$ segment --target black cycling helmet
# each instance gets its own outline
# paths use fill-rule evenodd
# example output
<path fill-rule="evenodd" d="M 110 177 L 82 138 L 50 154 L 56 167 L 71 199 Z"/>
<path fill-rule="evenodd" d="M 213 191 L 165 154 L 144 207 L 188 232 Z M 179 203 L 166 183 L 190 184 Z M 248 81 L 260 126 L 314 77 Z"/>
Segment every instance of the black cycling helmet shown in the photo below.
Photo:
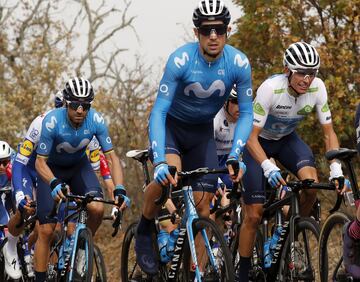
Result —
<path fill-rule="evenodd" d="M 204 21 L 212 21 L 221 20 L 227 26 L 230 22 L 231 16 L 229 11 L 223 2 L 224 1 L 218 0 L 201 0 L 198 5 L 198 7 L 194 10 L 193 15 L 193 22 L 195 26 L 195 27 L 199 28 Z"/>
<path fill-rule="evenodd" d="M 93 88 L 91 84 L 87 79 L 75 77 L 76 78 L 70 79 L 67 83 L 66 81 L 65 87 L 63 91 L 63 96 L 64 100 L 69 101 L 91 102 L 93 101 L 94 97 L 94 93 Z"/>
<path fill-rule="evenodd" d="M 233 100 L 237 100 L 237 95 L 236 86 L 234 86 L 231 91 L 229 95 L 228 100 L 232 101 Z"/>

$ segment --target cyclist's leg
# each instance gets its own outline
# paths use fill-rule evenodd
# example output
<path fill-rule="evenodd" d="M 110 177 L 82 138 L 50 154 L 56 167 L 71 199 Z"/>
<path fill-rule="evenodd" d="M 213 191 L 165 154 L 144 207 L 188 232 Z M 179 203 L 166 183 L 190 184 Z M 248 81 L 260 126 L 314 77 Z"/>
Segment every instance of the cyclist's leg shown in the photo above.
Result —
<path fill-rule="evenodd" d="M 84 195 L 88 193 L 95 193 L 97 197 L 103 198 L 103 193 L 99 182 L 97 177 L 87 157 L 83 157 L 78 164 L 74 170 L 71 180 L 70 184 L 70 188 L 72 193 L 80 195 Z M 87 224 L 90 229 L 94 235 L 96 231 L 101 224 L 104 212 L 104 207 L 103 203 L 96 202 L 92 202 L 87 206 L 89 218 L 88 219 Z"/>
<path fill-rule="evenodd" d="M 243 158 L 247 167 L 247 171 L 243 178 L 244 189 L 242 194 L 244 202 L 244 219 L 241 225 L 239 239 L 238 251 L 240 256 L 240 260 L 238 270 L 238 278 L 242 281 L 248 281 L 248 276 L 251 266 L 251 257 L 253 253 L 253 249 L 255 244 L 257 227 L 260 223 L 263 211 L 263 204 L 265 200 L 265 179 L 263 176 L 262 168 L 252 157 L 248 150 L 245 149 Z"/>
<path fill-rule="evenodd" d="M 301 180 L 308 179 L 313 179 L 318 183 L 318 179 L 315 167 L 315 162 L 313 154 L 309 146 L 301 140 L 301 138 L 294 132 L 281 139 L 286 143 L 286 144 L 278 155 L 277 159 L 288 169 L 294 174 Z M 316 200 L 316 189 L 306 189 L 301 191 L 300 202 L 300 211 L 303 216 L 308 216 Z"/>
<path fill-rule="evenodd" d="M 57 217 L 53 218 L 47 218 L 52 209 L 54 204 L 54 201 L 51 195 L 51 189 L 48 183 L 45 183 L 39 176 L 38 181 L 37 191 L 42 191 L 36 194 L 37 206 L 37 215 L 39 223 L 38 238 L 35 245 L 35 249 L 34 256 L 36 281 L 43 281 L 45 278 L 47 267 L 50 249 L 50 244 L 53 238 L 53 232 L 57 221 Z M 58 167 L 48 164 L 55 176 L 64 181 L 68 180 L 69 171 L 62 168 Z"/>

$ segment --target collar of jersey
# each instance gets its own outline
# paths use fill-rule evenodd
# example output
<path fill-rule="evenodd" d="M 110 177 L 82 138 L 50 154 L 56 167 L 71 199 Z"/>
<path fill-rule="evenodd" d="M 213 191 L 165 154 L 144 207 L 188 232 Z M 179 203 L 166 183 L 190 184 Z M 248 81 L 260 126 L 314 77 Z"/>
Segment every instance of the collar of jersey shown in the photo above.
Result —
<path fill-rule="evenodd" d="M 209 66 L 213 66 L 217 65 L 223 56 L 224 52 L 224 48 L 221 52 L 221 55 L 215 60 L 211 62 L 207 61 L 203 55 L 200 50 L 200 44 L 198 44 L 198 54 L 199 54 L 198 56 L 200 61 L 205 64 Z M 225 49 L 225 46 L 224 47 Z"/>

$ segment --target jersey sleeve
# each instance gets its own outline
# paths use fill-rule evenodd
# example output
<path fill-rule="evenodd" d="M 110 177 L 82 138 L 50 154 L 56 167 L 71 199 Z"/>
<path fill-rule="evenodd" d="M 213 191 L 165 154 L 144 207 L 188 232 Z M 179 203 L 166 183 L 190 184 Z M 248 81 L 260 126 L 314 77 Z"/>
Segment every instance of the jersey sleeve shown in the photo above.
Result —
<path fill-rule="evenodd" d="M 43 119 L 42 124 L 42 128 L 38 146 L 36 151 L 38 155 L 44 157 L 48 157 L 51 151 L 54 141 L 54 139 L 56 135 L 56 126 L 58 122 L 56 115 L 55 115 L 54 112 L 50 113 Z"/>
<path fill-rule="evenodd" d="M 95 136 L 93 138 L 89 144 L 87 149 L 88 149 L 89 152 L 88 155 L 92 168 L 96 171 L 100 169 L 100 146 L 98 141 Z"/>
<path fill-rule="evenodd" d="M 18 151 L 16 154 L 15 158 L 15 162 L 18 162 L 26 166 L 38 143 L 40 139 L 41 133 L 42 119 L 43 121 L 42 116 L 37 116 L 32 122 L 27 132 L 23 141 L 19 144 Z"/>
<path fill-rule="evenodd" d="M 178 85 L 179 78 L 189 62 L 189 55 L 185 52 L 179 53 L 182 55 L 175 55 L 175 53 L 170 56 L 166 65 L 165 70 L 158 89 L 157 97 L 149 118 L 149 139 L 153 155 L 153 161 L 154 165 L 165 161 L 165 125 L 166 117 L 174 97 L 176 89 Z"/>
<path fill-rule="evenodd" d="M 239 64 L 235 67 L 238 71 L 238 77 L 236 85 L 238 102 L 239 108 L 239 117 L 236 124 L 234 135 L 234 139 L 231 151 L 228 157 L 233 157 L 238 158 L 243 150 L 250 134 L 252 129 L 253 123 L 252 90 L 251 67 L 247 57 L 243 54 L 238 54 L 236 56 L 240 56 L 241 60 L 246 63 Z"/>
<path fill-rule="evenodd" d="M 322 80 L 318 79 L 319 83 L 318 86 L 318 90 L 316 104 L 316 109 L 318 118 L 321 124 L 328 124 L 332 122 L 331 113 L 328 103 L 328 100 L 327 93 L 325 85 Z"/>
<path fill-rule="evenodd" d="M 106 125 L 104 117 L 99 113 L 95 111 L 94 112 L 92 118 L 95 126 L 96 128 L 96 137 L 104 153 L 107 153 L 113 150 L 113 147 L 111 138 L 110 138 L 107 125 Z"/>
<path fill-rule="evenodd" d="M 111 175 L 110 168 L 106 159 L 105 155 L 100 153 L 100 171 L 101 175 L 105 181 L 105 179 L 111 179 Z"/>
<path fill-rule="evenodd" d="M 267 81 L 264 81 L 260 86 L 257 91 L 257 95 L 254 101 L 253 109 L 254 111 L 254 120 L 253 124 L 259 127 L 263 128 L 265 124 L 270 110 L 271 104 L 271 98 L 273 93 L 273 89 L 272 89 Z"/>

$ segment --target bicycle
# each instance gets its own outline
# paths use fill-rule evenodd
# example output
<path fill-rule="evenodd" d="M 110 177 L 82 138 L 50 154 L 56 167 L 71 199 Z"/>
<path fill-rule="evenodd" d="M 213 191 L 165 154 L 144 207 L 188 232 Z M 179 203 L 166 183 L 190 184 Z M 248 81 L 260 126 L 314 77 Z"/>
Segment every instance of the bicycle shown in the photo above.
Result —
<path fill-rule="evenodd" d="M 326 219 L 320 233 L 319 260 L 320 277 L 322 282 L 332 279 L 331 281 L 353 281 L 352 277 L 346 273 L 344 266 L 342 264 L 343 260 L 342 251 L 342 238 L 343 226 L 348 222 L 353 220 L 353 216 L 346 213 L 338 211 L 343 200 L 343 196 L 339 194 L 334 208 L 330 211 L 331 215 Z M 357 155 L 358 151 L 344 148 L 327 152 L 325 156 L 328 160 L 338 159 L 345 163 L 350 179 L 353 199 L 349 201 L 351 206 L 353 201 L 360 199 L 360 194 L 358 188 L 356 176 L 351 160 Z M 331 264 L 328 259 L 330 252 L 332 256 Z"/>
<path fill-rule="evenodd" d="M 299 209 L 299 192 L 304 189 L 316 189 L 335 190 L 335 185 L 331 183 L 316 183 L 311 179 L 299 181 L 293 181 L 287 182 L 287 188 L 288 192 L 283 199 L 279 199 L 273 196 L 264 206 L 264 211 L 261 223 L 261 229 L 258 230 L 252 260 L 252 269 L 250 273 L 252 281 L 316 281 L 317 274 L 314 265 L 316 265 L 316 258 L 313 254 L 317 247 L 320 232 L 320 228 L 317 222 L 312 217 L 301 217 Z M 278 227 L 279 237 L 275 245 L 270 248 L 271 256 L 271 260 L 266 260 L 265 251 L 265 243 L 272 239 L 269 235 L 269 222 L 275 217 L 275 222 L 272 234 Z M 288 219 L 284 219 L 282 207 L 290 205 Z"/>
<path fill-rule="evenodd" d="M 177 228 L 179 232 L 175 245 L 174 251 L 169 262 L 162 262 L 159 256 L 160 265 L 159 274 L 155 277 L 150 277 L 142 273 L 136 263 L 135 256 L 130 258 L 129 255 L 134 255 L 134 238 L 137 226 L 136 222 L 132 223 L 127 230 L 124 238 L 121 261 L 122 265 L 121 273 L 123 281 L 189 281 L 192 275 L 190 272 L 193 270 L 197 281 L 204 281 L 200 272 L 201 266 L 204 273 L 204 277 L 213 277 L 214 281 L 234 281 L 234 273 L 229 249 L 227 247 L 223 236 L 214 222 L 209 219 L 199 218 L 196 212 L 192 189 L 190 185 L 180 185 L 185 206 L 180 226 Z M 183 184 L 191 178 L 197 177 L 208 174 L 216 174 L 227 173 L 227 169 L 218 170 L 206 168 L 200 168 L 195 170 L 186 172 L 177 172 L 180 177 Z M 147 168 L 146 163 L 148 153 L 144 150 L 136 153 L 127 155 L 142 162 L 143 168 Z M 172 186 L 163 188 L 160 198 L 156 200 L 157 205 L 162 205 L 172 193 Z M 195 244 L 195 239 L 197 242 L 197 246 L 205 246 L 205 250 L 196 249 Z M 154 242 L 154 247 L 159 250 L 158 244 Z"/>
<path fill-rule="evenodd" d="M 95 275 L 95 279 L 100 278 L 94 274 L 93 270 L 94 248 L 91 230 L 86 227 L 87 217 L 87 204 L 94 201 L 108 204 L 115 205 L 115 201 L 109 201 L 98 198 L 92 193 L 88 193 L 84 196 L 72 195 L 66 195 L 65 205 L 66 204 L 64 213 L 65 213 L 64 219 L 61 224 L 62 228 L 58 239 L 54 244 L 50 252 L 50 261 L 48 265 L 47 276 L 47 281 L 82 281 L 91 282 Z M 75 227 L 75 231 L 69 237 L 67 233 L 69 221 L 75 218 L 77 216 L 77 221 Z M 58 214 L 62 199 L 54 207 L 49 216 L 51 218 Z M 121 213 L 119 212 L 114 223 L 119 223 L 121 218 Z M 115 237 L 118 227 L 113 225 L 115 229 L 113 234 Z M 101 273 L 102 269 L 96 269 L 96 273 Z M 68 210 L 74 210 L 74 213 L 68 214 Z M 74 202 L 76 206 L 70 206 L 70 202 Z"/>

